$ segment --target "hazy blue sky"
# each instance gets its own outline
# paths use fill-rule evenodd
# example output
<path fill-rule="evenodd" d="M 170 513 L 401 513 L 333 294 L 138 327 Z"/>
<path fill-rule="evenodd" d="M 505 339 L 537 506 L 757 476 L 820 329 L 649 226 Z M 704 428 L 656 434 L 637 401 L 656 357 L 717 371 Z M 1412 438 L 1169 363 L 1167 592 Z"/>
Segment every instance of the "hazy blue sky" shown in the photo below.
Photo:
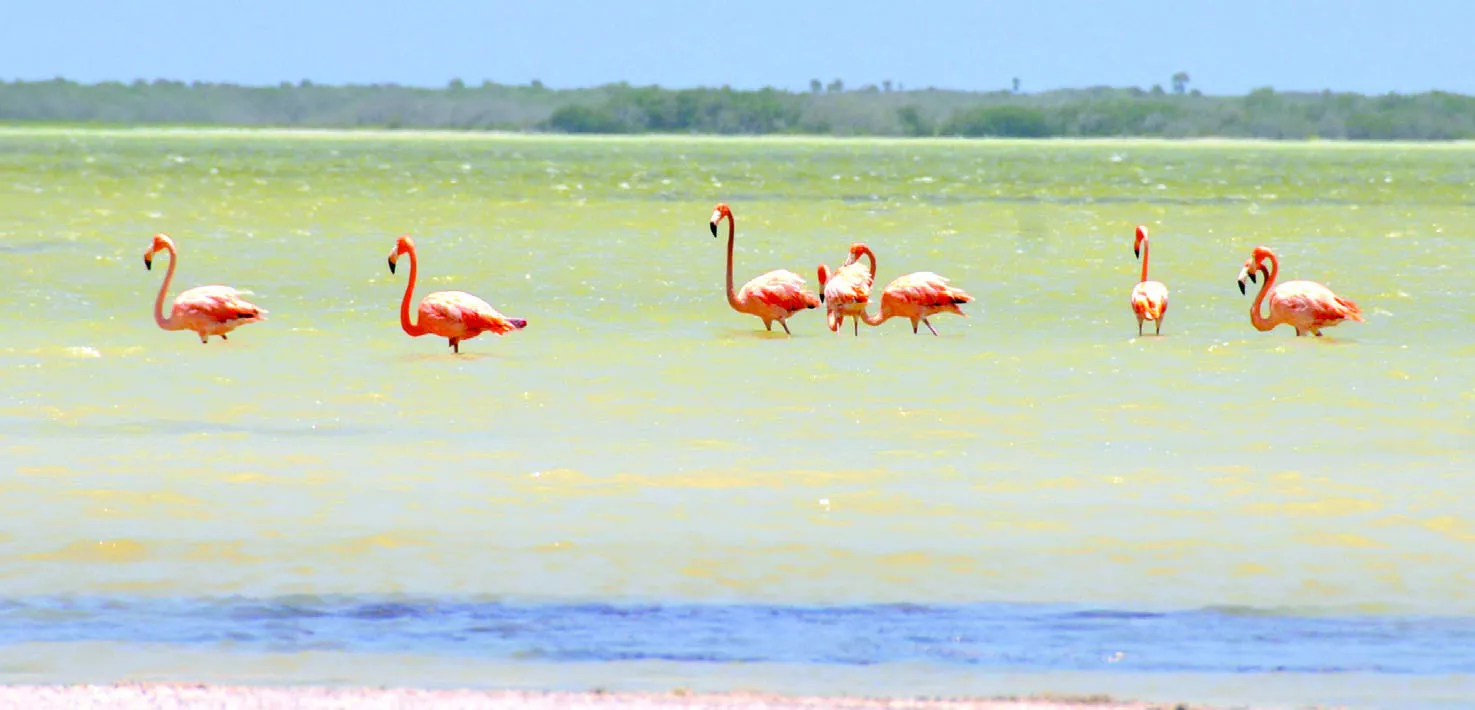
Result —
<path fill-rule="evenodd" d="M 1441 89 L 1475 94 L 1475 0 L 1177 0 L 1060 0 L 867 2 L 619 0 L 604 2 L 429 0 L 6 0 L 0 14 L 0 77 L 36 79 L 60 76 L 86 81 L 167 78 L 261 84 L 308 79 L 319 83 L 378 82 L 439 86 L 454 77 L 522 84 L 535 78 L 560 88 L 625 80 L 636 84 L 806 87 L 809 78 L 841 78 L 853 86 L 889 79 L 911 86 L 994 90 L 1018 76 L 1027 90 L 1107 84 L 1149 86 L 1185 69 L 1207 93 L 1241 93 L 1259 86 L 1375 92 Z"/>

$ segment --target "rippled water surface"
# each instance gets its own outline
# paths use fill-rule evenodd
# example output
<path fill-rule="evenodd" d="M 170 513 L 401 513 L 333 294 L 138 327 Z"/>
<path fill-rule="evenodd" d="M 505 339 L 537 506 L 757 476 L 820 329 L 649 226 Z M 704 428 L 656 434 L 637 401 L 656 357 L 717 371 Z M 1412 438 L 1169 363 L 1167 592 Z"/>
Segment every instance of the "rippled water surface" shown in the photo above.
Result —
<path fill-rule="evenodd" d="M 554 602 L 805 605 L 1058 603 L 1147 611 L 1237 606 L 1295 618 L 1475 617 L 1475 424 L 1475 148 L 1436 146 L 662 139 L 628 140 L 463 136 L 5 130 L 0 140 L 0 458 L 0 596 L 9 599 L 271 599 L 289 595 L 396 595 Z M 705 224 L 717 200 L 730 202 L 738 222 L 737 282 L 783 267 L 809 278 L 863 240 L 878 253 L 880 284 L 908 271 L 937 270 L 977 297 L 966 318 L 934 317 L 942 336 L 914 335 L 903 321 L 836 336 L 818 312 L 796 315 L 789 339 L 728 308 L 722 296 L 724 245 Z M 1251 248 L 1264 243 L 1282 254 L 1282 277 L 1319 280 L 1362 306 L 1369 322 L 1336 327 L 1320 340 L 1254 331 L 1234 279 Z M 384 260 L 399 233 L 413 233 L 421 250 L 421 289 L 464 289 L 531 323 L 525 331 L 466 342 L 457 358 L 437 339 L 406 337 L 396 320 L 406 275 L 390 275 Z M 171 233 L 182 253 L 174 290 L 217 282 L 251 290 L 271 319 L 209 344 L 155 327 L 149 312 L 162 275 L 139 259 L 155 231 Z M 1127 298 L 1138 273 L 1130 236 L 1137 222 L 1152 228 L 1152 274 L 1173 292 L 1162 338 L 1137 338 Z"/>

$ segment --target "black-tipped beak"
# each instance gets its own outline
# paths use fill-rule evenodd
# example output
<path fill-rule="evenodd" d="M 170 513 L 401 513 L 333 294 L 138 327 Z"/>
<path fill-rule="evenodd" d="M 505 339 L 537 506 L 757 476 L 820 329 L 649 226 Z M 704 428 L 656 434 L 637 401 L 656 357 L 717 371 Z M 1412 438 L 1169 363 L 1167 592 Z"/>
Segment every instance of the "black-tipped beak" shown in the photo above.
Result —
<path fill-rule="evenodd" d="M 1140 258 L 1140 247 L 1138 247 L 1134 246 L 1134 257 Z"/>
<path fill-rule="evenodd" d="M 396 265 L 395 261 L 392 259 L 388 259 L 388 263 L 389 269 L 392 274 L 395 273 Z"/>
<path fill-rule="evenodd" d="M 151 271 L 151 261 L 150 257 L 146 255 L 143 259 L 146 269 Z"/>
<path fill-rule="evenodd" d="M 1242 280 L 1237 282 L 1242 295 L 1246 295 L 1246 290 L 1244 282 Z"/>
<path fill-rule="evenodd" d="M 825 303 L 825 297 L 823 291 L 819 294 L 819 299 L 821 303 Z"/>
<path fill-rule="evenodd" d="M 1256 276 L 1254 272 L 1248 273 L 1248 277 L 1251 282 L 1252 283 L 1256 283 Z"/>
<path fill-rule="evenodd" d="M 710 222 L 709 224 L 712 235 L 716 237 L 718 232 L 717 223 L 715 222 Z"/>

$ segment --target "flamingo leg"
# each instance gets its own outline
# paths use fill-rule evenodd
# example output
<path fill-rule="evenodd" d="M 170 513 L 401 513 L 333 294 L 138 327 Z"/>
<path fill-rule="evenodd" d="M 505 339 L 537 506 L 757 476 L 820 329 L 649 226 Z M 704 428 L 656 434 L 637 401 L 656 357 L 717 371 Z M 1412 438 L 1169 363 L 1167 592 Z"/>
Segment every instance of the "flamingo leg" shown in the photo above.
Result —
<path fill-rule="evenodd" d="M 854 335 L 858 337 L 858 332 L 859 318 L 853 316 L 852 318 L 854 329 Z"/>
<path fill-rule="evenodd" d="M 914 334 L 918 334 L 919 323 L 919 319 L 912 319 L 911 323 L 913 327 Z"/>
<path fill-rule="evenodd" d="M 200 335 L 202 344 L 208 344 L 208 335 L 201 333 Z"/>
<path fill-rule="evenodd" d="M 459 339 L 455 338 L 450 338 L 449 343 L 455 353 L 459 355 Z"/>
<path fill-rule="evenodd" d="M 228 339 L 227 335 L 223 333 L 219 335 L 223 341 L 227 341 Z"/>
<path fill-rule="evenodd" d="M 1139 317 L 1138 319 L 1139 331 L 1139 338 L 1143 333 L 1143 319 Z"/>
<path fill-rule="evenodd" d="M 930 323 L 927 318 L 923 318 L 922 323 L 926 325 L 935 337 L 939 335 L 935 329 Z"/>
<path fill-rule="evenodd" d="M 770 320 L 766 320 L 764 321 L 766 330 L 770 332 L 772 331 L 772 321 Z"/>
<path fill-rule="evenodd" d="M 784 330 L 786 334 L 791 335 L 791 332 L 786 323 L 786 321 L 781 319 L 779 321 Z"/>
<path fill-rule="evenodd" d="M 1162 318 L 1160 317 L 1155 324 L 1155 334 L 1160 336 L 1161 332 L 1161 328 Z"/>

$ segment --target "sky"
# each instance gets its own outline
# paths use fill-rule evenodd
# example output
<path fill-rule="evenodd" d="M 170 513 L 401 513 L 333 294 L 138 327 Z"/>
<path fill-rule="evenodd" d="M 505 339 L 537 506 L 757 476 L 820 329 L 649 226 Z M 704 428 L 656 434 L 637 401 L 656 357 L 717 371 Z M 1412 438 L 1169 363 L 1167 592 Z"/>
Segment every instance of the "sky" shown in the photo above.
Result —
<path fill-rule="evenodd" d="M 624 81 L 639 85 L 807 88 L 810 78 L 841 79 L 850 87 L 890 80 L 910 88 L 1000 90 L 1018 76 L 1025 91 L 1092 86 L 1168 86 L 1175 71 L 1187 71 L 1193 87 L 1210 94 L 1241 94 L 1253 89 L 1417 92 L 1434 89 L 1475 94 L 1475 3 L 1470 0 L 1098 0 L 915 0 L 911 2 L 768 0 L 713 2 L 666 0 L 559 1 L 416 0 L 5 0 L 0 11 L 0 78 L 33 80 L 60 77 L 86 82 L 161 78 L 265 85 L 299 81 L 443 86 L 451 79 L 521 84 L 537 79 L 558 89 Z"/>

